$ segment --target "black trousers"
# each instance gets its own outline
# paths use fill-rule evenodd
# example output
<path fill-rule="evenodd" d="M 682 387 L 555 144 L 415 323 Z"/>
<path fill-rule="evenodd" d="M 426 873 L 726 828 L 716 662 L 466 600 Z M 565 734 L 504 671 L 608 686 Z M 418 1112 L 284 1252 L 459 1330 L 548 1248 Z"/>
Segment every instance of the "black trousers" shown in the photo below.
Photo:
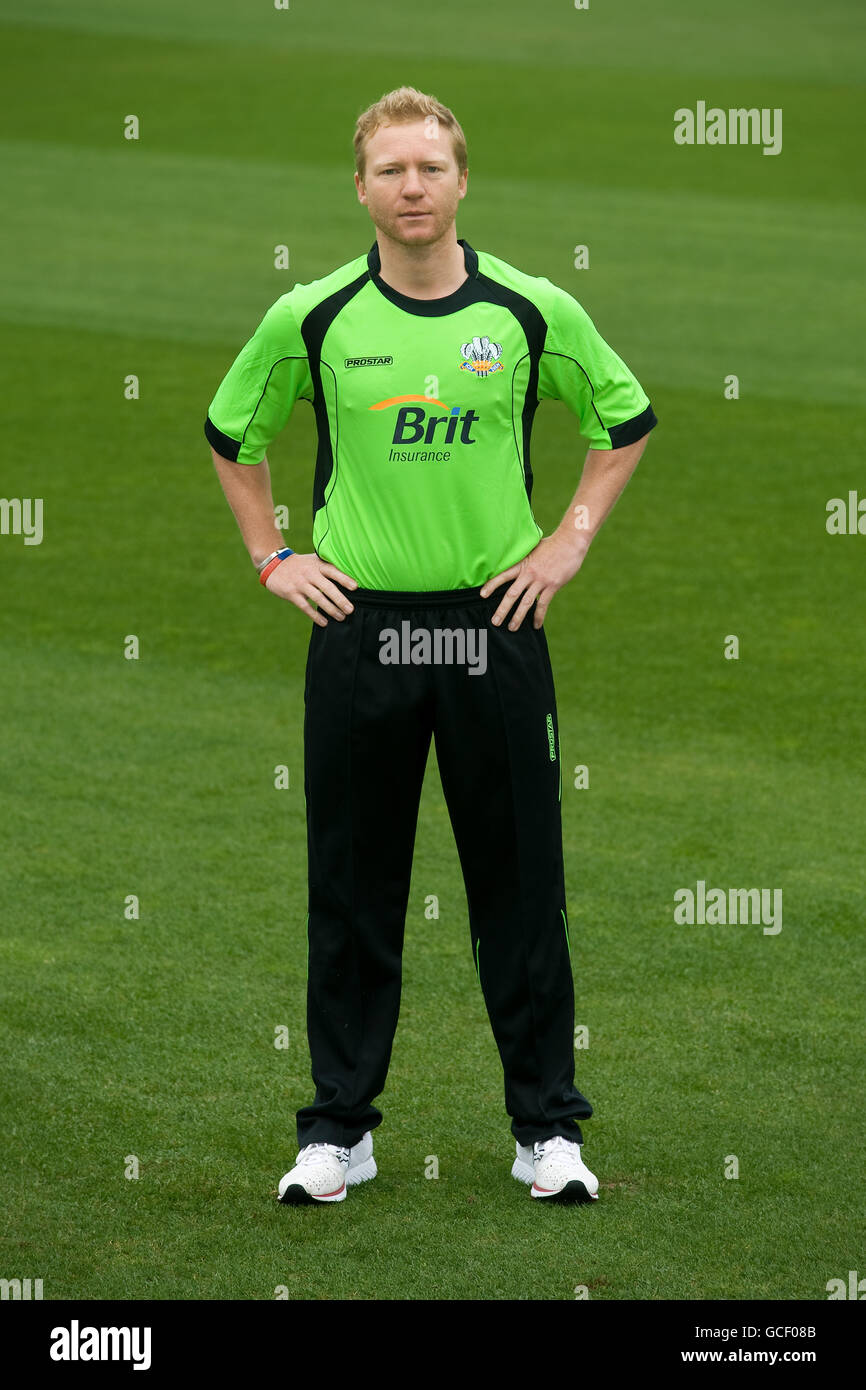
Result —
<path fill-rule="evenodd" d="M 532 609 L 516 632 L 489 624 L 507 585 L 483 599 L 478 589 L 409 593 L 346 589 L 355 611 L 344 619 L 312 626 L 306 671 L 304 739 L 309 884 L 307 1028 L 315 1101 L 297 1112 L 298 1146 L 317 1141 L 352 1146 L 384 1118 L 372 1102 L 384 1090 L 400 1008 L 403 941 L 419 802 L 431 736 L 433 740 L 466 888 L 472 955 L 504 1071 L 505 1103 L 514 1137 L 523 1145 L 559 1134 L 582 1143 L 579 1120 L 593 1115 L 592 1105 L 574 1086 L 574 998 L 563 874 L 559 737 L 553 680 L 544 630 L 532 627 Z"/>

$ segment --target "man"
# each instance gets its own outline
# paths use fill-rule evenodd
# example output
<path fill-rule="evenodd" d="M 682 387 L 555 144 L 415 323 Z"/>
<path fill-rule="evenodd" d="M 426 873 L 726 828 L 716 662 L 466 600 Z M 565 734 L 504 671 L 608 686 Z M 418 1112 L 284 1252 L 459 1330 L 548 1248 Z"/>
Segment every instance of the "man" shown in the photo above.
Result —
<path fill-rule="evenodd" d="M 259 577 L 272 594 L 299 607 L 313 622 L 306 669 L 304 741 L 309 894 L 307 1026 L 316 1098 L 297 1113 L 298 1160 L 278 1185 L 282 1203 L 343 1201 L 348 1187 L 376 1176 L 371 1131 L 383 1118 L 372 1102 L 384 1089 L 399 1012 L 403 938 L 419 800 L 432 737 L 466 887 L 473 958 L 504 1070 L 505 1101 L 517 1147 L 512 1172 L 539 1199 L 588 1202 L 597 1199 L 598 1181 L 582 1161 L 580 1120 L 593 1115 L 592 1105 L 574 1086 L 574 1002 L 562 861 L 560 735 L 543 621 L 553 595 L 572 578 L 643 452 L 656 418 L 644 390 L 573 298 L 545 279 L 532 277 L 456 238 L 455 218 L 467 186 L 466 138 L 452 113 L 434 98 L 406 86 L 388 94 L 359 117 L 355 134 L 356 188 L 377 229 L 373 248 L 320 280 L 297 285 L 270 308 L 215 393 L 205 426 L 218 474 Z M 591 446 L 573 502 L 554 533 L 545 538 L 531 511 L 530 433 L 535 406 L 546 397 L 567 402 Z M 300 398 L 312 403 L 319 435 L 313 495 L 313 553 L 294 554 L 276 527 L 266 452 Z"/>

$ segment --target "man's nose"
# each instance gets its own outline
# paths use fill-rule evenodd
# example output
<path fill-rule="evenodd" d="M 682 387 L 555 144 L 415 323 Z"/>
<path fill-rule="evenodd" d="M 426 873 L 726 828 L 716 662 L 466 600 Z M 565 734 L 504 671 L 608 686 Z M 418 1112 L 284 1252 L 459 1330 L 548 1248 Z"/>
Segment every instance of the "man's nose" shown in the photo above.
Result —
<path fill-rule="evenodd" d="M 424 187 L 419 174 L 414 170 L 407 170 L 404 181 L 402 190 L 405 196 L 416 196 L 424 193 Z"/>

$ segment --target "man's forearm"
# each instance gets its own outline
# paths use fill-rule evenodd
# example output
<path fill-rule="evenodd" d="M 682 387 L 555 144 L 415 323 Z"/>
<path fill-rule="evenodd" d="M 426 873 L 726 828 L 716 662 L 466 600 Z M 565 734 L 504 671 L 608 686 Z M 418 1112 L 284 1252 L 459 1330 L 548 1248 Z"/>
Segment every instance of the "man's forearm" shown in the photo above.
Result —
<path fill-rule="evenodd" d="M 649 435 L 632 444 L 613 450 L 588 450 L 579 485 L 570 505 L 555 533 L 577 548 L 587 549 L 627 484 L 645 448 Z"/>
<path fill-rule="evenodd" d="M 227 460 L 211 449 L 214 466 L 253 563 L 257 564 L 273 551 L 286 544 L 275 522 L 275 513 L 267 457 L 258 465 L 239 464 Z"/>

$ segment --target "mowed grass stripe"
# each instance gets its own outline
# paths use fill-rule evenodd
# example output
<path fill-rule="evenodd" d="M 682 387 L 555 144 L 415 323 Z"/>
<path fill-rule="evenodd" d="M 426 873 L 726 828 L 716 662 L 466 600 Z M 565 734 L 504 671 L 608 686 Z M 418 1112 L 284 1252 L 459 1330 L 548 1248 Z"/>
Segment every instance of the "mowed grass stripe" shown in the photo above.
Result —
<path fill-rule="evenodd" d="M 719 388 L 729 373 L 739 376 L 744 397 L 858 403 L 864 351 L 857 346 L 859 217 L 781 200 L 757 206 L 745 200 L 589 189 L 581 198 L 535 180 L 482 180 L 463 204 L 458 229 L 473 245 L 565 286 L 582 304 L 639 377 L 675 387 Z M 228 363 L 271 303 L 298 281 L 308 282 L 367 251 L 376 233 L 357 201 L 349 177 L 304 166 L 243 168 L 239 163 L 156 155 L 135 148 L 109 153 L 29 143 L 5 145 L 4 156 L 18 193 L 6 227 L 11 256 L 0 276 L 0 319 L 226 345 Z M 237 191 L 233 208 L 214 220 L 211 191 L 222 184 Z M 111 204 L 94 222 L 93 189 L 111 187 Z M 802 325 L 810 302 L 820 295 L 823 311 L 803 339 Z M 590 247 L 590 270 L 574 269 L 574 245 Z M 274 248 L 289 246 L 289 270 L 274 270 Z"/>
<path fill-rule="evenodd" d="M 863 108 L 863 85 L 757 76 L 711 80 L 703 74 L 699 51 L 690 70 L 622 73 L 611 49 L 586 71 L 529 62 L 516 50 L 509 61 L 491 62 L 484 53 L 429 60 L 407 48 L 402 55 L 359 64 L 356 53 L 343 54 L 326 43 L 316 50 L 287 54 L 268 45 L 237 48 L 228 64 L 224 46 L 110 38 L 14 27 L 0 29 L 9 74 L 0 101 L 5 137 L 115 149 L 124 146 L 123 121 L 130 112 L 140 118 L 140 140 L 146 148 L 196 158 L 210 152 L 242 160 L 263 158 L 343 169 L 350 165 L 356 116 L 383 92 L 407 82 L 433 92 L 458 113 L 469 144 L 470 166 L 485 178 L 508 178 L 521 167 L 540 179 L 569 180 L 573 186 L 634 188 L 650 193 L 666 188 L 761 199 L 768 195 L 863 204 L 863 192 L 849 174 L 856 165 Z M 765 156 L 760 145 L 684 146 L 674 142 L 675 111 L 695 108 L 699 99 L 709 107 L 783 110 L 783 146 L 779 155 Z M 212 189 L 208 204 L 217 220 L 238 195 L 231 186 Z M 242 120 L 226 85 L 243 105 Z"/>
<path fill-rule="evenodd" d="M 522 0 L 498 0 L 494 23 L 486 7 L 468 8 L 458 0 L 440 0 L 435 26 L 424 11 L 395 7 L 394 0 L 365 0 L 362 25 L 350 0 L 331 0 L 325 5 L 294 3 L 286 10 L 244 9 L 239 0 L 190 0 L 180 9 L 170 0 L 150 0 L 147 6 L 118 8 L 114 0 L 79 0 L 72 14 L 64 0 L 43 0 L 37 11 L 25 0 L 5 0 L 3 22 L 39 33 L 54 31 L 109 36 L 122 35 L 129 49 L 146 40 L 159 41 L 181 51 L 184 43 L 229 46 L 233 61 L 245 47 L 272 50 L 288 62 L 297 54 L 305 68 L 313 55 L 334 54 L 351 56 L 355 69 L 365 73 L 381 56 L 416 67 L 435 58 L 455 63 L 474 56 L 493 68 L 518 58 L 579 73 L 581 80 L 613 63 L 623 75 L 660 69 L 683 75 L 698 69 L 707 79 L 760 78 L 798 75 L 810 82 L 862 84 L 862 65 L 857 61 L 863 38 L 863 18 L 848 0 L 825 0 L 818 24 L 811 0 L 763 0 L 759 11 L 747 0 L 730 0 L 723 11 L 684 11 L 676 4 L 657 4 L 649 22 L 643 0 L 623 0 L 613 9 L 592 7 L 577 13 L 572 6 L 531 11 Z"/>

